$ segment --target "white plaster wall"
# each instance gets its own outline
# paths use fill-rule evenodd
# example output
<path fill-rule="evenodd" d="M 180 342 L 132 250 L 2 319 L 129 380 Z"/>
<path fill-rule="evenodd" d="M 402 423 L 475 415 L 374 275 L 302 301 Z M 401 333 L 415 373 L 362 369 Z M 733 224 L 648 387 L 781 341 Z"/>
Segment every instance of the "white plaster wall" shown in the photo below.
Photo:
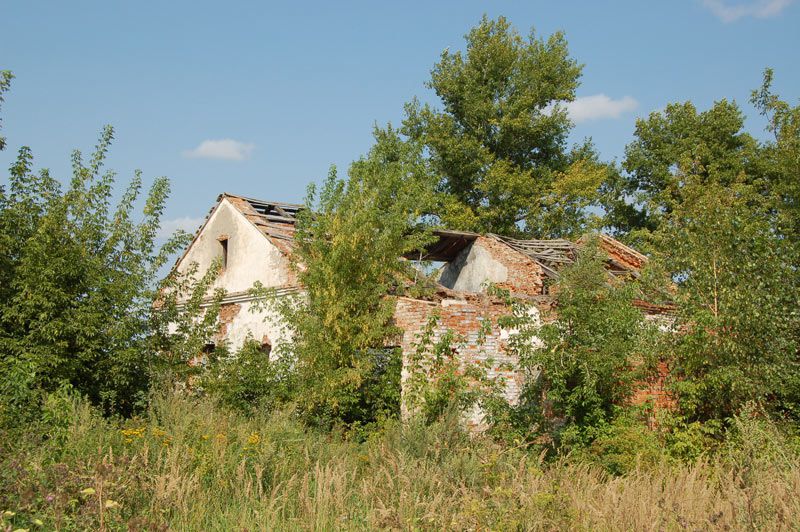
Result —
<path fill-rule="evenodd" d="M 288 282 L 289 266 L 288 259 L 226 199 L 223 199 L 196 240 L 190 247 L 178 266 L 178 272 L 185 272 L 194 261 L 198 264 L 200 275 L 206 272 L 214 260 L 222 256 L 222 247 L 217 238 L 222 235 L 228 235 L 228 255 L 227 266 L 218 278 L 213 288 L 222 287 L 230 294 L 249 290 L 257 280 L 267 287 L 285 286 Z"/>
<path fill-rule="evenodd" d="M 506 266 L 497 261 L 477 240 L 463 250 L 454 260 L 442 268 L 439 281 L 445 287 L 460 291 L 476 293 L 485 291 L 487 283 L 502 283 L 508 280 L 508 272 Z"/>
<path fill-rule="evenodd" d="M 243 302 L 237 315 L 229 322 L 227 331 L 226 340 L 231 352 L 235 352 L 239 350 L 249 336 L 260 343 L 266 334 L 272 346 L 270 359 L 279 356 L 291 340 L 290 332 L 281 319 L 279 315 L 272 310 L 266 309 L 254 309 L 253 302 Z"/>

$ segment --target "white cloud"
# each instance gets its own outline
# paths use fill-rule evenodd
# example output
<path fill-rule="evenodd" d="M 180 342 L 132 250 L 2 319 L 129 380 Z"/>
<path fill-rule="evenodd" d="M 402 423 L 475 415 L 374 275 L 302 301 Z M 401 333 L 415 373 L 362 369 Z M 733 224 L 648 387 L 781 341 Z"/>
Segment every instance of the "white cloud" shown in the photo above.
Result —
<path fill-rule="evenodd" d="M 574 101 L 561 104 L 567 111 L 571 120 L 576 123 L 599 119 L 610 118 L 618 118 L 624 113 L 635 110 L 638 106 L 637 100 L 630 96 L 625 96 L 619 99 L 613 99 L 603 94 L 594 95 L 576 98 Z"/>
<path fill-rule="evenodd" d="M 174 219 L 161 221 L 161 225 L 157 234 L 157 238 L 168 239 L 176 230 L 181 229 L 193 235 L 199 227 L 204 222 L 204 218 L 181 217 Z"/>
<path fill-rule="evenodd" d="M 701 0 L 704 7 L 708 9 L 717 17 L 725 23 L 733 22 L 744 17 L 767 18 L 777 16 L 795 0 L 751 0 L 748 2 L 736 2 L 732 3 L 727 0 Z"/>
<path fill-rule="evenodd" d="M 217 159 L 226 160 L 241 161 L 249 158 L 255 146 L 253 143 L 247 143 L 231 139 L 221 139 L 217 140 L 204 140 L 195 148 L 191 150 L 187 150 L 183 152 L 183 157 L 194 158 Z"/>

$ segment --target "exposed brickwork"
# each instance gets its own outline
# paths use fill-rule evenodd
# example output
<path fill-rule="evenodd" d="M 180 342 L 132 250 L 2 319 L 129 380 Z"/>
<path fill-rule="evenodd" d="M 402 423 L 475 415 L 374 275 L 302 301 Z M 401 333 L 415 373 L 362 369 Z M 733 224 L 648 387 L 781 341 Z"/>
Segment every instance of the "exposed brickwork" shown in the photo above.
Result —
<path fill-rule="evenodd" d="M 482 236 L 477 238 L 473 245 L 481 246 L 496 260 L 507 268 L 508 278 L 504 283 L 496 283 L 499 287 L 508 290 L 512 293 L 533 296 L 543 294 L 543 280 L 544 276 L 541 266 L 529 257 L 493 237 L 487 236 Z"/>
<path fill-rule="evenodd" d="M 223 340 L 227 337 L 229 327 L 234 318 L 237 316 L 241 309 L 241 305 L 236 303 L 230 303 L 228 304 L 224 304 L 220 306 L 219 314 L 218 318 L 219 326 L 217 333 L 217 341 L 219 342 Z"/>
<path fill-rule="evenodd" d="M 435 312 L 440 317 L 431 340 L 434 345 L 448 329 L 458 336 L 455 355 L 463 368 L 479 363 L 488 373 L 487 377 L 504 380 L 506 398 L 513 403 L 517 401 L 523 381 L 516 358 L 507 352 L 507 342 L 512 331 L 503 330 L 497 324 L 497 319 L 511 312 L 504 302 L 486 295 L 453 290 L 440 286 L 428 301 L 398 297 L 394 322 L 404 331 L 397 341 L 403 351 L 405 380 L 408 375 L 408 357 L 415 352 L 419 336 Z M 477 260 L 468 271 L 469 290 L 476 290 L 487 279 L 506 279 L 496 283 L 498 287 L 509 291 L 516 297 L 535 303 L 539 311 L 539 318 L 546 322 L 556 319 L 558 311 L 553 302 L 554 290 L 545 295 L 544 284 L 545 274 L 541 265 L 529 256 L 494 236 L 469 234 L 470 245 L 478 248 Z M 284 288 L 298 285 L 297 276 L 289 265 L 294 249 L 295 222 L 285 213 L 266 212 L 258 201 L 223 193 L 218 201 L 225 199 L 281 251 L 284 259 L 275 267 L 285 271 Z M 631 401 L 636 404 L 653 404 L 654 411 L 663 408 L 674 408 L 676 403 L 665 388 L 669 368 L 662 364 L 657 375 L 639 386 Z M 219 342 L 253 325 L 246 319 L 248 303 L 227 303 L 221 306 L 215 341 Z M 644 255 L 608 236 L 600 235 L 599 245 L 614 263 L 613 268 L 638 270 L 648 261 Z M 636 304 L 645 314 L 667 318 L 675 310 L 669 305 L 658 305 L 638 300 Z M 481 412 L 472 412 L 468 420 L 473 426 L 481 423 Z M 271 346 L 270 337 L 256 333 L 265 349 Z M 490 325 L 487 335 L 483 336 L 487 321 Z M 486 265 L 488 271 L 480 271 L 481 265 Z M 279 345 L 280 336 L 272 336 Z M 198 355 L 195 364 L 201 360 L 202 355 Z"/>
<path fill-rule="evenodd" d="M 394 322 L 404 331 L 399 340 L 403 353 L 403 381 L 408 378 L 409 357 L 416 352 L 419 338 L 432 315 L 437 312 L 439 318 L 430 341 L 433 346 L 449 329 L 464 340 L 458 345 L 455 353 L 463 368 L 472 364 L 485 364 L 488 360 L 493 361 L 487 371 L 487 377 L 494 379 L 501 379 L 505 386 L 504 395 L 512 404 L 517 401 L 523 385 L 523 376 L 518 368 L 518 359 L 506 351 L 510 331 L 501 329 L 497 324 L 498 318 L 509 314 L 510 310 L 502 301 L 487 296 L 463 295 L 461 299 L 441 299 L 430 301 L 402 297 L 397 300 Z M 678 405 L 666 387 L 669 369 L 665 362 L 661 362 L 655 375 L 651 378 L 637 384 L 631 403 L 635 405 L 651 405 L 649 424 L 654 427 L 657 412 L 664 409 L 673 409 Z M 556 317 L 557 311 L 552 306 L 552 300 L 536 300 L 536 307 L 543 321 L 550 321 Z M 482 429 L 482 415 L 480 411 L 473 411 L 467 415 L 466 423 L 474 429 Z M 480 332 L 487 319 L 491 323 L 490 332 L 481 341 Z"/>
<path fill-rule="evenodd" d="M 599 241 L 600 248 L 604 251 L 613 259 L 617 262 L 633 270 L 640 270 L 648 260 L 645 256 L 615 239 L 606 235 L 600 234 Z"/>
<path fill-rule="evenodd" d="M 293 238 L 295 230 L 294 223 L 286 223 L 272 222 L 264 218 L 255 210 L 247 199 L 231 195 L 226 195 L 227 199 L 252 223 L 285 255 L 290 257 L 293 252 L 294 246 Z M 294 285 L 294 280 L 289 283 Z"/>
<path fill-rule="evenodd" d="M 651 405 L 652 407 L 648 421 L 651 426 L 655 425 L 656 414 L 660 411 L 667 410 L 673 410 L 677 408 L 677 401 L 669 392 L 666 387 L 666 383 L 670 373 L 668 365 L 664 360 L 658 364 L 656 373 L 648 380 L 638 383 L 636 391 L 631 399 L 631 403 L 635 405 Z"/>
<path fill-rule="evenodd" d="M 431 339 L 431 344 L 436 344 L 449 329 L 459 337 L 454 347 L 462 368 L 478 364 L 485 369 L 488 378 L 504 383 L 504 396 L 512 403 L 517 402 L 523 382 L 516 357 L 507 352 L 507 340 L 510 332 L 500 328 L 497 323 L 498 318 L 509 314 L 510 310 L 505 303 L 495 298 L 476 296 L 459 299 L 445 299 L 438 301 L 426 301 L 402 297 L 398 298 L 395 314 L 395 322 L 404 332 L 399 342 L 403 352 L 404 382 L 408 377 L 409 357 L 416 352 L 420 336 L 432 315 L 438 312 L 439 318 Z M 466 419 L 469 426 L 478 427 L 481 423 L 482 413 L 475 411 Z M 488 333 L 481 339 L 481 332 L 488 319 L 490 326 Z"/>

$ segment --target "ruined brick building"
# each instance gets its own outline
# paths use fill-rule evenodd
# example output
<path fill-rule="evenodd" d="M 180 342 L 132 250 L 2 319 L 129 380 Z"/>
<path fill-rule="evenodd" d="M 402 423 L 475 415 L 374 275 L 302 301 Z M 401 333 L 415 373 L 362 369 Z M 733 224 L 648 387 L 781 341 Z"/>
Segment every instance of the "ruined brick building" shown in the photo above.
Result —
<path fill-rule="evenodd" d="M 505 349 L 509 336 L 515 333 L 497 326 L 497 319 L 510 311 L 505 302 L 486 293 L 488 284 L 507 290 L 513 297 L 530 301 L 535 320 L 550 307 L 552 301 L 547 288 L 562 266 L 573 262 L 578 244 L 565 240 L 518 240 L 494 235 L 442 230 L 435 233 L 437 239 L 427 250 L 424 259 L 442 263 L 436 295 L 421 299 L 397 297 L 395 321 L 404 332 L 398 341 L 404 356 L 404 379 L 408 377 L 407 361 L 431 315 L 436 312 L 440 318 L 433 332 L 434 340 L 449 329 L 461 337 L 456 355 L 466 364 L 491 361 L 490 376 L 503 378 L 507 400 L 517 400 L 522 377 L 515 369 L 516 360 Z M 221 308 L 217 335 L 210 342 L 225 342 L 234 351 L 249 337 L 263 344 L 264 350 L 278 357 L 281 344 L 291 340 L 277 317 L 265 310 L 253 311 L 253 298 L 248 292 L 255 282 L 276 290 L 279 296 L 299 293 L 301 289 L 290 267 L 295 218 L 300 205 L 259 200 L 222 193 L 187 249 L 174 266 L 180 272 L 186 271 L 192 263 L 197 263 L 202 274 L 216 259 L 222 259 L 223 269 L 214 286 L 226 289 L 227 294 Z M 641 254 L 611 237 L 600 235 L 600 246 L 607 256 L 607 268 L 611 274 L 636 276 L 647 259 Z"/>

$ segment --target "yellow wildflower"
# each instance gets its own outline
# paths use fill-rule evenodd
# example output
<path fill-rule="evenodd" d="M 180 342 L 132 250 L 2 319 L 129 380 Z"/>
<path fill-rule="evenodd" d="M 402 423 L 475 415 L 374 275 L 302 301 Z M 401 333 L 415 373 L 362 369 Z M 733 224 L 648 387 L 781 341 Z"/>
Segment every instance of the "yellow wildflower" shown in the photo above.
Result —
<path fill-rule="evenodd" d="M 120 503 L 117 502 L 111 499 L 107 499 L 104 505 L 106 509 L 112 509 L 117 508 L 121 506 Z"/>
<path fill-rule="evenodd" d="M 121 432 L 123 435 L 130 439 L 135 437 L 139 438 L 143 435 L 145 428 L 141 426 L 140 428 L 136 428 L 122 429 Z"/>
<path fill-rule="evenodd" d="M 83 495 L 88 496 L 94 495 L 96 492 L 94 488 L 90 487 L 82 490 L 79 492 Z"/>
<path fill-rule="evenodd" d="M 251 433 L 247 440 L 247 444 L 251 446 L 259 445 L 260 441 L 260 436 L 258 433 L 254 432 L 252 433 Z"/>

